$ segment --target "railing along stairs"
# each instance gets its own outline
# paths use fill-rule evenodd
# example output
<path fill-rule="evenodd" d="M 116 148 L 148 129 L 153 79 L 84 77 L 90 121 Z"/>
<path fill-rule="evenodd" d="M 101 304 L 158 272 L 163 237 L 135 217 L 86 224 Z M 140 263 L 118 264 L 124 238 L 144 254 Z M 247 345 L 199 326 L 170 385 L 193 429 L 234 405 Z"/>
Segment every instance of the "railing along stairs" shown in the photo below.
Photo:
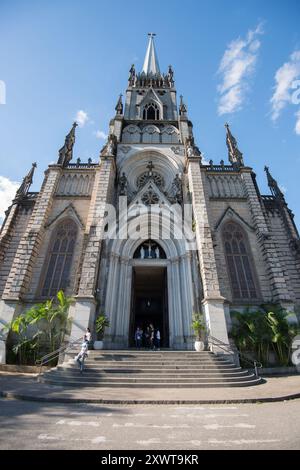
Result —
<path fill-rule="evenodd" d="M 60 354 L 65 352 L 82 343 L 83 339 L 82 335 L 81 337 L 75 340 L 71 338 L 71 341 L 68 341 L 68 343 L 64 345 L 52 352 L 45 355 L 41 358 L 36 361 L 36 365 L 40 366 L 38 374 L 38 379 L 41 374 L 42 370 L 42 367 L 60 356 Z"/>
<path fill-rule="evenodd" d="M 225 352 L 232 355 L 238 355 L 241 360 L 246 363 L 250 364 L 253 368 L 257 377 L 259 377 L 259 374 L 258 369 L 262 368 L 262 364 L 258 360 L 249 358 L 249 357 L 241 353 L 237 348 L 233 349 L 230 345 L 210 335 L 207 336 L 207 341 L 209 345 L 218 347 L 219 348 Z"/>

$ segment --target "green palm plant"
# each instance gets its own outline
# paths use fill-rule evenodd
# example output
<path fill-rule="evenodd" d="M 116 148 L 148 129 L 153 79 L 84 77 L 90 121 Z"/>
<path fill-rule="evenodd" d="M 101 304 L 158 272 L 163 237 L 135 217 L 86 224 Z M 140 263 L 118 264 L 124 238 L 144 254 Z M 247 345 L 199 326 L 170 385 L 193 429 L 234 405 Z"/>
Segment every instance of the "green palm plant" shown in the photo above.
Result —
<path fill-rule="evenodd" d="M 33 363 L 41 352 L 45 353 L 55 351 L 58 347 L 63 339 L 63 337 L 69 326 L 71 321 L 68 317 L 68 311 L 73 299 L 65 296 L 62 290 L 56 294 L 56 299 L 51 299 L 39 304 L 33 306 L 25 312 L 12 321 L 6 328 L 17 336 L 17 341 L 13 348 L 13 352 L 18 356 L 21 363 L 24 363 L 33 358 Z M 33 329 L 37 330 L 32 334 Z M 43 346 L 44 350 L 40 351 Z"/>
<path fill-rule="evenodd" d="M 230 313 L 233 321 L 231 336 L 234 340 L 237 347 L 241 352 L 249 352 L 255 354 L 255 358 L 259 360 L 264 366 L 268 365 L 270 350 L 273 350 L 276 356 L 278 365 L 288 365 L 290 358 L 292 340 L 299 332 L 299 328 L 296 322 L 292 323 L 288 320 L 292 315 L 281 308 L 277 306 L 263 305 L 260 310 L 252 311 L 248 308 L 243 313 L 234 311 Z"/>
<path fill-rule="evenodd" d="M 100 340 L 102 340 L 104 335 L 105 329 L 105 328 L 110 326 L 110 322 L 106 315 L 104 313 L 100 313 L 96 320 L 95 324 L 96 328 L 96 331 Z"/>
<path fill-rule="evenodd" d="M 279 365 L 286 366 L 289 364 L 291 351 L 291 346 L 293 338 L 299 333 L 299 329 L 297 323 L 290 321 L 294 315 L 294 314 L 287 312 L 282 309 L 277 308 L 272 311 L 267 313 L 267 320 L 272 336 L 272 343 L 273 349 L 277 357 Z"/>
<path fill-rule="evenodd" d="M 206 328 L 202 315 L 199 313 L 194 313 L 193 316 L 191 326 L 193 330 L 195 333 L 197 341 L 200 341 L 201 339 L 202 334 L 205 330 Z"/>

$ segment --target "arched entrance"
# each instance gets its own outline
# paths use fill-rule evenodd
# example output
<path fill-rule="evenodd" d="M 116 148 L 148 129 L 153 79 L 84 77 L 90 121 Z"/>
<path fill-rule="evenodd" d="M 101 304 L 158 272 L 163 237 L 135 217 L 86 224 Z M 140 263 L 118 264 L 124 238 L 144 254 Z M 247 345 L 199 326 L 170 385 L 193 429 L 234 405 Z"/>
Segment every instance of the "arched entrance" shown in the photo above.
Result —
<path fill-rule="evenodd" d="M 131 347 L 134 341 L 134 329 L 141 320 L 143 312 L 148 313 L 144 302 L 150 300 L 150 317 L 162 327 L 161 335 L 164 340 L 164 345 L 174 349 L 193 349 L 193 334 L 191 330 L 191 326 L 193 307 L 193 287 L 191 267 L 191 254 L 187 251 L 185 241 L 179 237 L 165 239 L 161 237 L 161 228 L 158 216 L 152 218 L 151 231 L 143 230 L 143 227 L 148 227 L 148 213 L 138 218 L 138 222 L 141 228 L 141 233 L 148 233 L 148 237 L 118 239 L 110 240 L 107 248 L 108 258 L 108 274 L 105 292 L 105 311 L 110 320 L 110 327 L 106 330 L 105 347 L 109 349 L 121 349 Z M 150 249 L 151 257 L 147 247 L 148 242 L 157 244 Z M 151 303 L 151 298 L 156 299 L 155 303 Z"/>
<path fill-rule="evenodd" d="M 140 327 L 145 334 L 147 328 L 152 324 L 155 330 L 159 329 L 161 336 L 161 347 L 169 347 L 169 326 L 168 303 L 168 288 L 167 275 L 166 254 L 159 244 L 152 240 L 148 240 L 140 245 L 135 252 L 133 261 L 132 280 L 131 314 L 130 321 L 129 345 L 133 347 L 135 343 L 134 337 L 137 327 Z M 147 347 L 147 342 L 144 334 L 143 337 L 143 346 Z"/>

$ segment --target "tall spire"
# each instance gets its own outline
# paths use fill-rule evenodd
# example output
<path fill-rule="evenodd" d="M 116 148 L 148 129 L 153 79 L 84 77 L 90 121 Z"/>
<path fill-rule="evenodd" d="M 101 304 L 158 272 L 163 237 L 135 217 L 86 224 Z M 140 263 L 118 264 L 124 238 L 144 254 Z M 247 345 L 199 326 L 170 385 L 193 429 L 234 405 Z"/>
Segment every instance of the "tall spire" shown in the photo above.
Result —
<path fill-rule="evenodd" d="M 228 123 L 225 123 L 226 133 L 226 144 L 227 144 L 229 160 L 231 164 L 238 167 L 243 166 L 244 166 L 243 155 L 240 151 L 236 140 L 232 134 L 230 130 L 229 125 Z"/>
<path fill-rule="evenodd" d="M 278 185 L 277 181 L 273 178 L 269 170 L 269 167 L 265 166 L 264 170 L 265 170 L 267 176 L 268 184 L 269 187 L 274 197 L 278 199 L 284 200 L 284 196 Z"/>
<path fill-rule="evenodd" d="M 147 75 L 153 75 L 160 74 L 160 70 L 157 56 L 155 48 L 154 39 L 155 33 L 148 33 L 149 39 L 149 41 L 143 67 L 142 72 L 143 73 Z"/>
<path fill-rule="evenodd" d="M 66 137 L 64 146 L 59 150 L 59 154 L 58 163 L 64 167 L 66 167 L 71 160 L 73 156 L 73 149 L 75 141 L 75 130 L 78 125 L 77 122 L 74 122 L 72 128 Z"/>
<path fill-rule="evenodd" d="M 23 179 L 23 181 L 16 193 L 15 200 L 18 200 L 27 195 L 27 194 L 32 183 L 33 179 L 34 172 L 37 165 L 36 163 L 32 163 L 32 167 L 28 173 Z"/>

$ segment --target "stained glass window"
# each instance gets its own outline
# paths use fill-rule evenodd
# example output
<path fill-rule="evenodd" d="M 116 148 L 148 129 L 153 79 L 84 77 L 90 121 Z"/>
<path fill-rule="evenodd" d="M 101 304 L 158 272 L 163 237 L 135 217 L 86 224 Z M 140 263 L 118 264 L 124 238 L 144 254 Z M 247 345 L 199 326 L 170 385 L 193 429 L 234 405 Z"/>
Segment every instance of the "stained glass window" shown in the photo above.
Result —
<path fill-rule="evenodd" d="M 231 222 L 226 224 L 223 230 L 223 238 L 225 253 L 232 290 L 233 298 L 238 299 L 250 299 L 257 298 L 257 291 L 254 280 L 253 269 L 251 265 L 251 261 L 250 250 L 246 234 L 243 231 L 238 224 Z"/>
<path fill-rule="evenodd" d="M 77 225 L 71 220 L 64 220 L 56 229 L 53 235 L 53 237 L 50 243 L 50 249 L 46 274 L 42 290 L 42 297 L 53 297 L 60 289 L 65 290 L 69 284 L 70 276 L 70 271 L 77 235 Z"/>

